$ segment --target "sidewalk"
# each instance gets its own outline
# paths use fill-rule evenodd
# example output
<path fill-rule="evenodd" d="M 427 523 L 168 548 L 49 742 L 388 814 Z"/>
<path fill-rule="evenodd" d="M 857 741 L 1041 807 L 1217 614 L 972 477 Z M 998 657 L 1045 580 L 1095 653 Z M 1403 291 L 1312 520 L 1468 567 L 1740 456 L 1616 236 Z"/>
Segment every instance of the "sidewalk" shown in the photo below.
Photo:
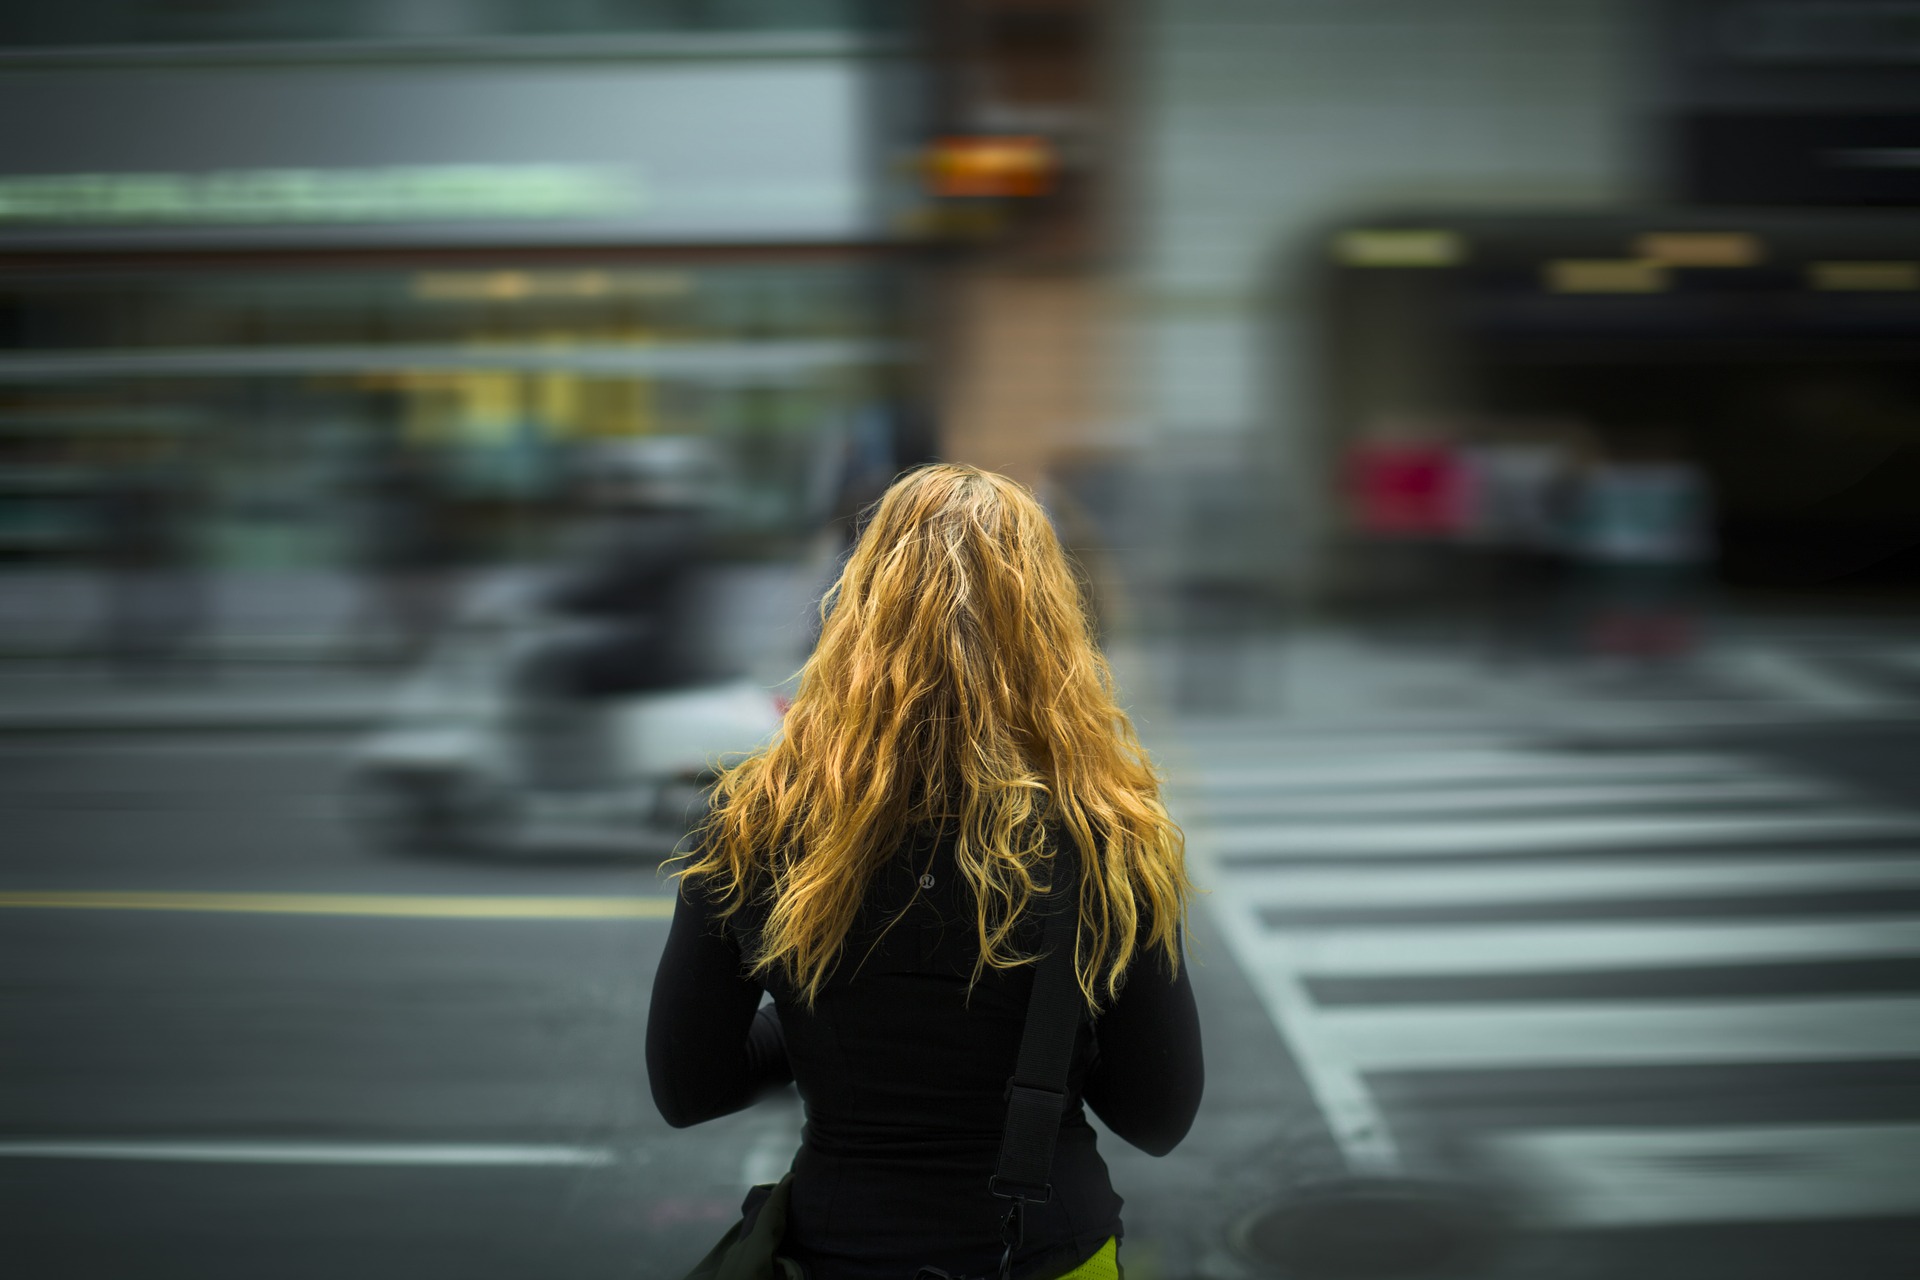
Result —
<path fill-rule="evenodd" d="M 391 712 L 398 676 L 344 667 L 288 664 L 268 669 L 186 671 L 136 682 L 93 666 L 14 661 L 0 666 L 0 734 L 206 732 L 350 732 L 371 727 Z"/>

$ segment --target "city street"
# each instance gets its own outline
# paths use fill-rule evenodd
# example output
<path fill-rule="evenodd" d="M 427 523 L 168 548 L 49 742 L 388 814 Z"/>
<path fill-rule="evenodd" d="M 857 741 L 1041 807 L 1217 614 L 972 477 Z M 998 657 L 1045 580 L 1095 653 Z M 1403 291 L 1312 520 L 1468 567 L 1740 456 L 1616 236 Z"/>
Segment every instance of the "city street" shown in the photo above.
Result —
<path fill-rule="evenodd" d="M 9 976 L 0 999 L 0 1226 L 11 1276 L 678 1276 L 735 1216 L 746 1184 L 779 1176 L 796 1146 L 800 1116 L 793 1100 L 678 1133 L 661 1123 L 647 1093 L 642 1052 L 648 993 L 666 925 L 667 888 L 650 863 L 566 862 L 515 866 L 384 859 L 354 842 L 335 795 L 346 737 L 252 733 L 0 740 L 0 798 L 8 830 L 0 906 L 0 962 Z M 1201 923 L 1209 964 L 1202 991 L 1216 1076 L 1195 1138 L 1164 1161 L 1108 1147 L 1130 1204 L 1130 1270 L 1147 1276 L 1226 1268 L 1219 1197 L 1283 1170 L 1289 1152 L 1311 1148 L 1318 1121 L 1250 991 Z"/>
<path fill-rule="evenodd" d="M 670 859 L 726 765 L 794 731 L 738 810 L 744 841 L 805 847 L 772 936 L 803 978 L 876 903 L 866 863 L 825 856 L 900 822 L 1022 810 L 1113 844 L 1079 905 L 1112 923 L 1114 893 L 1166 900 L 1175 854 L 1143 773 L 1109 754 L 1120 708 L 1149 754 L 1196 887 L 1184 936 L 1204 1043 L 1204 1099 L 1184 1141 L 1152 1158 L 1093 1123 L 1123 1206 L 1126 1280 L 1920 1280 L 1920 0 L 1369 0 L 579 3 L 120 0 L 0 9 L 0 158 L 0 1280 L 680 1280 L 796 1156 L 809 1117 L 792 1087 L 722 1120 L 672 1130 L 651 1098 L 645 1035 L 656 972 L 675 985 L 667 1107 L 778 1069 L 766 1044 L 699 1043 L 726 955 L 661 962 L 676 899 Z M 814 1110 L 792 1245 L 837 1280 L 868 1259 L 982 1245 L 921 1174 L 993 1125 L 1004 1078 L 979 999 L 947 1018 L 949 892 L 991 894 L 1024 854 L 901 877 L 928 929 L 793 1044 Z M 1156 1148 L 1193 1107 L 1191 1019 L 1143 987 L 1095 1032 L 1095 1099 Z M 1104 1189 L 1070 1170 L 1011 1256 L 1107 1263 Z"/>
<path fill-rule="evenodd" d="M 1590 706 L 1522 678 L 1469 699 L 1430 653 L 1409 656 L 1435 705 L 1423 717 L 1416 701 L 1366 727 L 1247 717 L 1184 720 L 1185 817 L 1217 924 L 1295 1054 L 1353 1172 L 1468 1190 L 1510 1230 L 1502 1257 L 1484 1258 L 1467 1273 L 1602 1276 L 1911 1275 L 1920 1264 L 1920 796 L 1910 764 L 1920 749 L 1907 647 L 1862 642 L 1831 649 L 1753 640 L 1710 653 L 1652 697 L 1605 696 Z M 1286 669 L 1288 654 L 1242 654 Z"/>
<path fill-rule="evenodd" d="M 1513 693 L 1419 716 L 1142 712 L 1207 889 L 1191 938 L 1210 1057 L 1208 1099 L 1191 1139 L 1163 1161 L 1105 1144 L 1127 1202 L 1129 1274 L 1168 1277 L 1273 1275 L 1267 1213 L 1361 1173 L 1458 1194 L 1487 1237 L 1450 1275 L 1906 1276 L 1920 1253 L 1920 798 L 1908 771 L 1920 734 L 1889 685 L 1869 715 L 1788 700 L 1775 683 L 1685 700 L 1607 699 L 1615 720 L 1583 732 L 1564 693 L 1529 729 Z M 801 1118 L 791 1099 L 686 1132 L 666 1129 L 646 1096 L 642 1050 L 647 994 L 665 926 L 666 887 L 648 862 L 487 863 L 382 857 L 355 841 L 336 794 L 347 734 L 14 735 L 0 743 L 0 804 L 5 807 L 0 1224 L 19 1276 L 677 1276 L 733 1216 L 743 1186 L 785 1167 Z M 1247 661 L 1302 662 L 1301 646 Z"/>

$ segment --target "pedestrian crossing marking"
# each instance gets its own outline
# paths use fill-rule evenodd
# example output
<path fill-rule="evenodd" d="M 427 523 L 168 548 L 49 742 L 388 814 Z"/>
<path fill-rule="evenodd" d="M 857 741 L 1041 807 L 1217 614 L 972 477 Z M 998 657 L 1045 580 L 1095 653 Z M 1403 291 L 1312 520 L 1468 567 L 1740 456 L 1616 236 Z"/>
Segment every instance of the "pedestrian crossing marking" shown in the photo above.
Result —
<path fill-rule="evenodd" d="M 1920 1058 L 1920 996 L 1679 1001 L 1593 1001 L 1486 1005 L 1352 1006 L 1320 1011 L 1319 1017 L 1362 1071 L 1416 1071 L 1503 1067 L 1546 1068 L 1756 1062 L 1827 1062 Z"/>
<path fill-rule="evenodd" d="M 1392 1172 L 1401 1166 L 1400 1140 L 1374 1093 L 1379 1075 L 1457 1072 L 1655 1070 L 1898 1065 L 1920 1058 L 1920 994 L 1778 990 L 1787 966 L 1920 961 L 1920 813 L 1853 801 L 1849 787 L 1753 757 L 1696 750 L 1578 751 L 1513 734 L 1369 740 L 1247 730 L 1186 755 L 1190 769 L 1172 799 L 1189 828 L 1210 911 L 1295 1057 L 1352 1172 Z M 1640 1131 L 1518 1128 L 1479 1137 L 1494 1168 L 1557 1192 L 1545 1211 L 1554 1222 L 1599 1226 L 1711 1221 L 1718 1217 L 1839 1217 L 1920 1210 L 1920 1137 L 1877 1125 L 1798 1130 Z M 1755 973 L 1753 994 L 1668 994 L 1662 973 L 1705 969 Z M 1543 997 L 1540 979 L 1594 978 L 1566 997 Z M 1341 980 L 1368 982 L 1366 1000 L 1345 1000 Z M 1432 979 L 1470 980 L 1435 999 Z M 1771 1152 L 1784 1162 L 1771 1178 L 1758 1171 Z"/>
<path fill-rule="evenodd" d="M 1684 753 L 1639 755 L 1631 758 L 1563 752 L 1464 749 L 1438 753 L 1402 754 L 1364 752 L 1345 758 L 1330 748 L 1307 762 L 1247 764 L 1244 752 L 1212 768 L 1202 762 L 1191 780 L 1195 791 L 1214 796 L 1233 790 L 1253 790 L 1275 795 L 1298 791 L 1357 790 L 1385 785 L 1456 784 L 1475 780 L 1503 784 L 1533 779 L 1561 780 L 1580 783 L 1718 779 L 1733 780 L 1780 776 L 1774 771 L 1724 756 Z"/>
<path fill-rule="evenodd" d="M 668 896 L 587 897 L 213 892 L 16 891 L 0 893 L 0 909 L 185 912 L 486 920 L 575 920 L 666 919 L 672 916 L 674 899 Z"/>
<path fill-rule="evenodd" d="M 1527 864 L 1430 864 L 1411 867 L 1351 866 L 1338 869 L 1250 866 L 1235 871 L 1233 893 L 1253 904 L 1309 913 L 1313 910 L 1530 903 L 1591 899 L 1617 900 L 1679 896 L 1739 896 L 1827 889 L 1920 887 L 1920 848 L 1876 857 L 1831 858 L 1814 851 L 1761 858 L 1719 858 L 1680 860 L 1621 860 Z"/>
<path fill-rule="evenodd" d="M 1445 976 L 1640 969 L 1775 962 L 1888 959 L 1920 956 L 1920 917 L 1747 921 L 1710 920 L 1580 924 L 1478 924 L 1467 926 L 1375 927 L 1288 930 L 1288 969 L 1316 977 Z M 1264 952 L 1243 956 L 1243 962 L 1258 973 L 1270 962 Z"/>
<path fill-rule="evenodd" d="M 1353 728 L 1334 725 L 1308 730 L 1297 727 L 1283 728 L 1273 722 L 1238 719 L 1182 722 L 1190 751 L 1205 755 L 1212 748 L 1229 748 L 1240 752 L 1251 746 L 1269 756 L 1296 754 L 1319 756 L 1330 752 L 1374 755 L 1395 752 L 1442 752 L 1456 750 L 1484 750 L 1524 746 L 1533 735 L 1529 732 L 1480 726 L 1436 725 L 1425 727 L 1391 727 Z"/>
<path fill-rule="evenodd" d="M 1920 1214 L 1920 1124 L 1852 1125 L 1562 1129 L 1505 1133 L 1480 1143 L 1492 1168 L 1537 1199 L 1537 1209 L 1557 1225 L 1600 1228 L 1643 1227 L 1695 1222 L 1812 1220 Z"/>
<path fill-rule="evenodd" d="M 1804 838 L 1879 835 L 1920 837 L 1920 816 L 1890 812 L 1868 813 L 1838 810 L 1826 813 L 1627 816 L 1431 821 L 1413 825 L 1400 821 L 1349 823 L 1295 821 L 1256 826 L 1236 826 L 1216 832 L 1212 845 L 1221 857 L 1316 857 L 1470 856 L 1477 854 L 1548 852 L 1606 847 L 1728 843 L 1757 838 Z"/>
<path fill-rule="evenodd" d="M 1834 674 L 1831 670 L 1809 662 L 1799 655 L 1775 648 L 1746 650 L 1723 657 L 1718 665 L 1731 677 L 1748 681 L 1781 700 L 1839 712 L 1874 711 L 1887 701 L 1878 693 Z"/>
<path fill-rule="evenodd" d="M 1842 793 L 1830 785 L 1802 780 L 1752 778 L 1726 781 L 1658 779 L 1644 782 L 1570 786 L 1455 786 L 1442 790 L 1400 790 L 1360 793 L 1316 791 L 1305 793 L 1278 790 L 1264 794 L 1245 792 L 1213 798 L 1205 808 L 1213 820 L 1292 817 L 1331 818 L 1462 813 L 1496 814 L 1644 805 L 1699 805 L 1738 802 L 1796 803 L 1839 798 Z"/>
<path fill-rule="evenodd" d="M 1363 1077 L 1354 1064 L 1322 1029 L 1321 1012 L 1311 997 L 1297 968 L 1286 963 L 1287 943 L 1268 932 L 1249 905 L 1222 894 L 1208 900 L 1214 916 L 1251 980 L 1275 1027 L 1287 1041 L 1307 1086 L 1353 1172 L 1392 1174 L 1402 1163 L 1398 1145 Z M 1207 832 L 1195 832 L 1188 846 L 1203 866 L 1213 861 L 1206 847 Z M 1256 955 L 1264 964 L 1251 963 Z"/>

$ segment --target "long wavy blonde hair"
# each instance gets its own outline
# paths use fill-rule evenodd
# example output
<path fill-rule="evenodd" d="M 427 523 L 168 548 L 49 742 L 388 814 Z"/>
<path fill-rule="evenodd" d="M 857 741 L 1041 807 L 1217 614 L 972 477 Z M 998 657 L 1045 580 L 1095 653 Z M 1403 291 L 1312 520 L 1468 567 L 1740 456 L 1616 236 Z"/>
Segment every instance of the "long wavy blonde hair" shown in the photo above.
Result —
<path fill-rule="evenodd" d="M 1079 924 L 1075 960 L 1080 987 L 1095 1008 L 1115 996 L 1134 954 L 1144 911 L 1147 944 L 1176 968 L 1189 893 L 1182 835 L 1159 800 L 1159 777 L 1114 696 L 1110 669 L 1095 644 L 1080 585 L 1042 507 L 1028 490 L 1004 476 L 963 465 L 934 464 L 909 472 L 887 490 L 822 608 L 823 628 L 780 735 L 767 747 L 723 771 L 699 847 L 679 873 L 700 879 L 728 916 L 753 900 L 767 911 L 750 964 L 758 975 L 779 970 L 810 1006 L 834 968 L 868 885 L 915 827 L 950 826 L 956 863 L 976 901 L 979 957 L 974 976 L 1031 962 L 1015 944 L 1015 927 L 1036 895 L 1051 892 L 1055 850 L 1064 838 L 1077 850 Z"/>

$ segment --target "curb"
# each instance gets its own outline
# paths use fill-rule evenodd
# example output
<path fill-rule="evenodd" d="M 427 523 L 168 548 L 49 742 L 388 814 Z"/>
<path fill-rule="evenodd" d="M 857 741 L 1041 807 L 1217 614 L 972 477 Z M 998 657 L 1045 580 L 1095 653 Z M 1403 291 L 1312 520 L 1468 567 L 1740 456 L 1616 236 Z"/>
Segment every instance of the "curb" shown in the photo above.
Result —
<path fill-rule="evenodd" d="M 369 730 L 390 715 L 390 705 L 331 702 L 325 704 L 250 708 L 190 707 L 169 708 L 48 706 L 44 708 L 0 708 L 0 736 L 172 733 L 250 733 Z"/>

